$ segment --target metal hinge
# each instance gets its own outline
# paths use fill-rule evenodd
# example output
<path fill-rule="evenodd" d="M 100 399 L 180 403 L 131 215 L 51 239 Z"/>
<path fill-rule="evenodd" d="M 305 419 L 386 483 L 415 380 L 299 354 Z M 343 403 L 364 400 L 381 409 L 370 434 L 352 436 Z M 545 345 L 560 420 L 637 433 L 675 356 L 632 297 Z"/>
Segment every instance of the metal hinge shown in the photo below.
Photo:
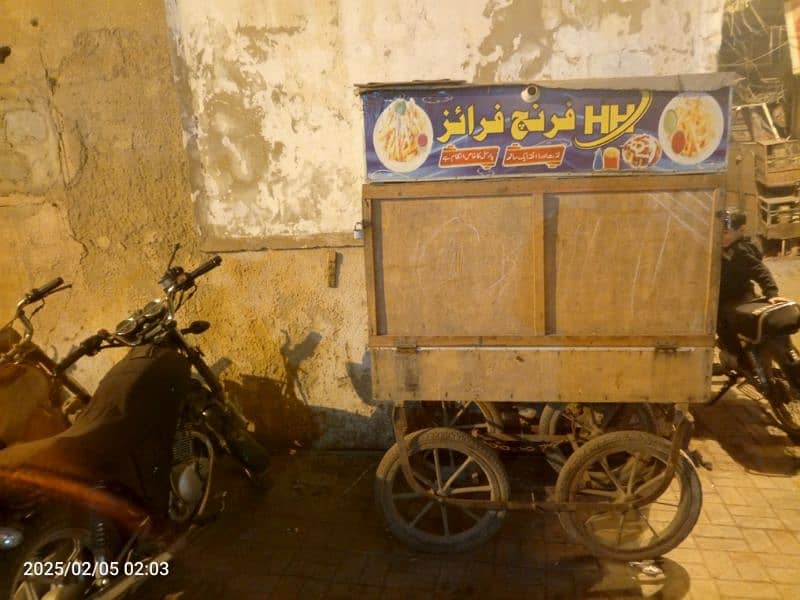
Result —
<path fill-rule="evenodd" d="M 677 352 L 678 346 L 672 343 L 666 342 L 656 342 L 655 347 L 656 352 Z"/>
<path fill-rule="evenodd" d="M 397 341 L 396 348 L 397 352 L 401 352 L 410 353 L 416 352 L 418 348 L 416 340 L 410 339 L 401 339 Z"/>

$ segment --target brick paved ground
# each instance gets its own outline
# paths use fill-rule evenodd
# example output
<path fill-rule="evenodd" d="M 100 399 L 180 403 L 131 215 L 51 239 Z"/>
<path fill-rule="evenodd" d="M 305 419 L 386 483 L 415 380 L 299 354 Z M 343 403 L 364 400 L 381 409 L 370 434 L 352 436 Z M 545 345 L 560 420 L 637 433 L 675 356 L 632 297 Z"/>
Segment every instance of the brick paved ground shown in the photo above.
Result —
<path fill-rule="evenodd" d="M 466 554 L 436 556 L 413 553 L 389 536 L 373 503 L 372 480 L 380 452 L 304 452 L 276 457 L 272 490 L 259 494 L 251 489 L 232 471 L 226 469 L 221 478 L 231 492 L 226 513 L 196 536 L 175 563 L 172 577 L 146 584 L 136 597 L 159 599 L 183 592 L 179 598 L 382 598 L 610 598 L 617 597 L 708 598 L 723 597 L 800 599 L 800 477 L 797 473 L 800 452 L 774 424 L 765 408 L 745 397 L 730 394 L 715 406 L 696 408 L 697 434 L 693 444 L 713 465 L 713 471 L 699 470 L 704 490 L 704 510 L 691 537 L 663 560 L 664 577 L 650 579 L 628 565 L 594 559 L 566 539 L 555 516 L 513 513 L 499 534 L 482 548 Z M 551 486 L 554 478 L 540 457 L 510 458 L 513 487 L 537 480 Z"/>
<path fill-rule="evenodd" d="M 800 599 L 800 450 L 775 425 L 763 405 L 732 392 L 715 406 L 694 408 L 698 428 L 692 445 L 713 463 L 713 471 L 699 470 L 705 496 L 701 519 L 689 539 L 661 561 L 665 576 L 650 579 L 625 564 L 597 560 L 567 541 L 554 515 L 512 514 L 499 534 L 482 548 L 466 554 L 438 556 L 416 554 L 389 536 L 372 501 L 372 477 L 381 453 L 358 452 L 340 453 L 305 452 L 275 458 L 273 489 L 259 496 L 230 471 L 220 479 L 231 492 L 228 511 L 196 536 L 174 564 L 172 577 L 146 583 L 136 596 L 144 599 L 265 598 L 516 598 L 783 598 Z M 551 486 L 554 478 L 540 458 L 510 459 L 513 487 L 533 480 Z M 785 295 L 800 298 L 800 259 L 769 262 Z"/>

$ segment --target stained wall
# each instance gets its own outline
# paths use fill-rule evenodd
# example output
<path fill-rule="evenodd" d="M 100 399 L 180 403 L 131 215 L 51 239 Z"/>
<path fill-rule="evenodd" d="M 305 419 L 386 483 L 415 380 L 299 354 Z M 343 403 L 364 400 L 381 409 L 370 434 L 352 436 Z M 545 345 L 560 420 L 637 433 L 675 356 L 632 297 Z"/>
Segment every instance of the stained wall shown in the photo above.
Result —
<path fill-rule="evenodd" d="M 10 49 L 0 67 L 0 245 L 0 309 L 9 315 L 20 292 L 59 274 L 73 283 L 71 290 L 52 298 L 36 319 L 38 340 L 56 357 L 99 327 L 110 327 L 158 292 L 157 281 L 175 241 L 184 244 L 178 258 L 189 266 L 207 258 L 209 251 L 225 251 L 223 266 L 207 277 L 185 316 L 206 318 L 214 325 L 201 339 L 210 359 L 256 421 L 259 432 L 281 442 L 328 447 L 377 447 L 389 440 L 386 413 L 370 403 L 363 251 L 349 233 L 360 216 L 360 185 L 363 178 L 362 123 L 354 83 L 449 78 L 479 83 L 715 71 L 724 0 L 609 0 L 605 1 L 419 0 L 194 0 L 82 1 L 6 0 L 0 13 L 0 45 Z M 119 355 L 111 352 L 80 362 L 75 374 L 91 387 Z M 328 259 L 331 246 L 338 251 L 338 286 L 328 287 Z"/>

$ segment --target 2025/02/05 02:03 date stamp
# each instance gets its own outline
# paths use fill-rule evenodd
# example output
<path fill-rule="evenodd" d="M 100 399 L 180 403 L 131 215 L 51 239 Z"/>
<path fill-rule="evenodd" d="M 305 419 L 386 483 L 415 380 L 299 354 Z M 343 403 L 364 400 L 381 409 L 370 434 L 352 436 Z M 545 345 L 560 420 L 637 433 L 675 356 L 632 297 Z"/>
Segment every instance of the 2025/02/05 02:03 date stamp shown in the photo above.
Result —
<path fill-rule="evenodd" d="M 86 577 L 99 578 L 123 576 L 146 577 L 167 576 L 170 572 L 170 563 L 166 561 L 131 561 L 122 563 L 114 561 L 26 561 L 23 566 L 23 577 L 52 577 L 56 578 L 75 577 Z"/>

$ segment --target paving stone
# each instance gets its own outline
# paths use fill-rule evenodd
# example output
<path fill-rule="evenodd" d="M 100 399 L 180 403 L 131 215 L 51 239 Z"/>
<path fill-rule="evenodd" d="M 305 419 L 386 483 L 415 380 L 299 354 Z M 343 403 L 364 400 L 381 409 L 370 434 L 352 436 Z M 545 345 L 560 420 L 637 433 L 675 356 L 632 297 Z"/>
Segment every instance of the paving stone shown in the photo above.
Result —
<path fill-rule="evenodd" d="M 701 550 L 708 551 L 712 550 L 723 551 L 747 551 L 750 549 L 747 543 L 744 539 L 726 538 L 711 538 L 701 537 L 697 536 L 696 539 L 698 546 Z"/>
<path fill-rule="evenodd" d="M 784 531 L 769 530 L 766 532 L 781 553 L 792 555 L 800 555 L 800 543 L 794 533 L 789 531 Z"/>
<path fill-rule="evenodd" d="M 723 597 L 762 599 L 781 599 L 780 593 L 775 585 L 771 583 L 739 582 L 723 581 L 721 580 L 716 582 L 719 593 Z"/>
<path fill-rule="evenodd" d="M 767 533 L 764 530 L 744 528 L 741 531 L 751 550 L 760 553 L 769 552 L 767 553 L 777 552 L 777 548 Z"/>
<path fill-rule="evenodd" d="M 725 538 L 742 538 L 742 534 L 739 528 L 734 526 L 703 524 L 698 524 L 694 529 L 692 533 L 695 538 L 702 537 Z"/>
<path fill-rule="evenodd" d="M 758 555 L 752 552 L 731 552 L 729 555 L 737 569 L 742 580 L 747 581 L 771 581 L 770 576 L 758 557 Z"/>
<path fill-rule="evenodd" d="M 789 600 L 797 600 L 800 596 L 800 582 L 795 584 L 777 584 L 776 586 L 780 594 L 782 599 Z"/>
<path fill-rule="evenodd" d="M 717 600 L 720 596 L 717 586 L 714 580 L 706 579 L 697 579 L 691 581 L 689 593 L 688 597 L 692 600 Z"/>
<path fill-rule="evenodd" d="M 766 568 L 772 581 L 777 583 L 794 584 L 800 584 L 800 568 L 791 567 L 785 563 L 778 563 L 779 566 L 775 566 L 767 565 Z"/>
<path fill-rule="evenodd" d="M 738 572 L 728 552 L 720 551 L 703 550 L 701 553 L 703 561 L 713 579 L 733 579 L 738 580 L 739 576 Z"/>

